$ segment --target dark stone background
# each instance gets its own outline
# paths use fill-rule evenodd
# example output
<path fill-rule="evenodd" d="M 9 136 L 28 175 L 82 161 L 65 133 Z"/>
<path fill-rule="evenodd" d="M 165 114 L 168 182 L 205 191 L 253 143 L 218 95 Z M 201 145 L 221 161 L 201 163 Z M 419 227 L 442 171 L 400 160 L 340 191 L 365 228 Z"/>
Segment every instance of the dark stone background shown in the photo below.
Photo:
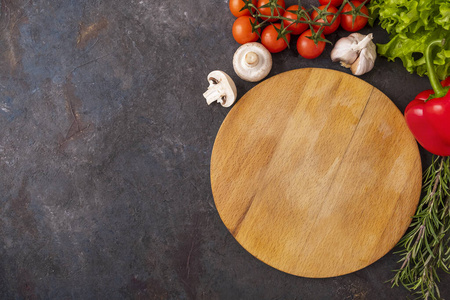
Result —
<path fill-rule="evenodd" d="M 388 281 L 399 257 L 391 252 L 371 266 L 350 275 L 327 279 L 307 279 L 285 274 L 262 263 L 241 248 L 222 223 L 215 208 L 210 188 L 209 173 L 210 156 L 216 133 L 229 110 L 217 105 L 207 106 L 202 94 L 208 86 L 206 75 L 215 68 L 225 71 L 235 80 L 240 96 L 256 85 L 238 79 L 232 68 L 232 55 L 239 45 L 232 39 L 231 28 L 234 18 L 229 12 L 226 0 L 174 1 L 133 0 L 129 1 L 101 0 L 2 0 L 1 4 L 0 33 L 0 299 L 403 299 L 412 295 L 403 288 L 390 288 Z M 427 79 L 408 74 L 400 63 L 378 58 L 374 70 L 361 77 L 387 94 L 402 111 L 417 93 L 429 87 Z M 274 66 L 269 76 L 297 68 L 318 67 L 347 71 L 329 59 L 332 46 L 328 45 L 319 59 L 308 60 L 298 57 L 293 39 L 291 49 L 273 56 Z M 389 38 L 381 28 L 365 28 L 362 33 L 375 32 L 375 42 L 385 42 Z M 450 277 L 442 275 L 442 296 L 450 296 Z M 329 37 L 333 42 L 349 33 L 340 30 Z M 421 150 L 426 167 L 431 157 Z M 304 1 L 305 7 L 316 1 Z"/>

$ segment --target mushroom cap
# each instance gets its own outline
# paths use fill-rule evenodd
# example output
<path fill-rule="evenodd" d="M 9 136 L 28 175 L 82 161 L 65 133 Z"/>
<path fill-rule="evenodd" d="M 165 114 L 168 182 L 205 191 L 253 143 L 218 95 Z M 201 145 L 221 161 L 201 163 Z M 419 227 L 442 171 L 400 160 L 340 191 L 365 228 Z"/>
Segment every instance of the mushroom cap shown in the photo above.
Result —
<path fill-rule="evenodd" d="M 247 43 L 239 47 L 236 51 L 233 58 L 233 66 L 236 73 L 241 79 L 251 82 L 256 82 L 261 80 L 266 77 L 269 73 L 272 67 L 272 57 L 269 51 L 261 44 L 257 42 L 253 42 L 251 43 Z M 255 53 L 257 58 L 255 60 Z"/>
<path fill-rule="evenodd" d="M 229 75 L 224 72 L 219 70 L 216 70 L 209 73 L 207 77 L 209 84 L 210 82 L 210 87 L 216 85 L 220 85 L 220 89 L 223 95 L 221 101 L 217 101 L 224 107 L 228 107 L 232 105 L 235 101 L 237 96 L 237 89 L 234 82 Z"/>

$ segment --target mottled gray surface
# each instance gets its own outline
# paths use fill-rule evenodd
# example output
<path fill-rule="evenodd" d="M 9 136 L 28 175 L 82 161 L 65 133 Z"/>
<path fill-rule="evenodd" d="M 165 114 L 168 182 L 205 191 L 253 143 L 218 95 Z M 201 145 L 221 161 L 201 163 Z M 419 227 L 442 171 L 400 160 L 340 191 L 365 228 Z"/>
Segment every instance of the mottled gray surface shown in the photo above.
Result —
<path fill-rule="evenodd" d="M 234 239 L 222 223 L 215 208 L 210 188 L 209 173 L 210 156 L 215 136 L 228 111 L 219 105 L 207 106 L 202 96 L 207 87 L 206 74 L 215 69 L 226 71 L 235 80 L 240 97 L 256 84 L 242 81 L 233 72 L 231 59 L 238 45 L 232 38 L 231 29 L 234 18 L 228 11 L 227 1 L 75 0 L 46 1 L 42 0 L 2 0 L 1 5 L 0 28 L 0 206 L 0 299 L 401 299 L 411 295 L 402 288 L 391 289 L 387 281 L 392 275 L 398 256 L 390 253 L 374 264 L 353 274 L 329 279 L 307 279 L 285 274 L 264 264 L 245 251 Z M 361 77 L 388 95 L 402 111 L 417 93 L 429 87 L 427 80 L 407 73 L 400 62 L 388 62 L 381 57 L 372 72 Z M 320 58 L 313 60 L 300 59 L 294 47 L 274 56 L 274 66 L 269 76 L 297 68 L 320 67 L 346 71 L 328 58 L 332 47 L 328 45 Z M 450 295 L 449 276 L 442 276 L 443 297 Z M 375 28 L 375 41 L 387 41 L 387 35 L 379 28 Z M 340 31 L 329 37 L 333 42 L 348 33 Z M 431 157 L 422 151 L 425 167 Z"/>

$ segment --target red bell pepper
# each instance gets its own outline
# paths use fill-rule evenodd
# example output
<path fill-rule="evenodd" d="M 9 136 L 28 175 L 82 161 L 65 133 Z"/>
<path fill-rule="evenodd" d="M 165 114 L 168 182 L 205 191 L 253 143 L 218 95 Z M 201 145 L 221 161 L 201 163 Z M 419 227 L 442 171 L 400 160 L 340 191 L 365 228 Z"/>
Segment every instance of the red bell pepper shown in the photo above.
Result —
<path fill-rule="evenodd" d="M 425 52 L 425 56 L 429 80 L 433 89 L 423 91 L 417 95 L 413 101 L 408 104 L 405 111 L 405 118 L 408 126 L 418 142 L 427 150 L 432 153 L 441 156 L 450 156 L 450 76 L 440 84 L 435 72 L 431 57 L 431 50 L 434 46 L 439 44 L 443 45 L 443 40 L 435 40 L 428 45 Z"/>

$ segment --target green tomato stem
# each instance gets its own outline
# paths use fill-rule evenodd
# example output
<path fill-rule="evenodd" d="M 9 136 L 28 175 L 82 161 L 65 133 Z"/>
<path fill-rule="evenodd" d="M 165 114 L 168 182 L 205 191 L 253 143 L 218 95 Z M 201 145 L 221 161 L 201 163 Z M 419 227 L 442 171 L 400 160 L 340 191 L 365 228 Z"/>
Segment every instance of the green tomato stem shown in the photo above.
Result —
<path fill-rule="evenodd" d="M 295 11 L 297 16 L 295 19 L 286 17 L 280 14 L 279 5 L 277 4 L 277 0 L 270 0 L 268 4 L 263 7 L 271 7 L 271 15 L 263 15 L 256 5 L 252 4 L 251 0 L 242 0 L 245 4 L 243 8 L 250 10 L 252 17 L 256 19 L 256 23 L 252 23 L 252 32 L 258 32 L 258 29 L 264 27 L 269 23 L 267 19 L 274 19 L 278 21 L 287 21 L 291 23 L 283 29 L 280 33 L 281 36 L 284 40 L 289 31 L 288 27 L 296 24 L 303 23 L 308 24 L 312 32 L 310 39 L 312 39 L 316 45 L 321 41 L 332 43 L 330 41 L 321 38 L 321 34 L 326 26 L 329 26 L 335 22 L 337 18 L 341 13 L 345 5 L 348 4 L 352 5 L 349 0 L 343 0 L 343 2 L 336 13 L 327 12 L 327 10 L 330 5 L 330 1 L 323 10 L 314 9 L 319 12 L 316 18 L 316 21 L 312 19 L 309 14 L 301 5 L 300 0 L 298 5 L 299 7 L 296 11 L 290 10 L 290 12 L 295 13 Z M 366 16 L 357 9 L 351 13 L 356 16 Z M 333 15 L 332 21 L 328 22 L 327 16 Z M 319 30 L 316 32 L 313 27 L 315 25 L 320 26 Z M 320 19 L 324 22 L 316 22 Z M 258 23 L 262 19 L 263 21 Z"/>
<path fill-rule="evenodd" d="M 438 40 L 433 40 L 427 47 L 425 51 L 425 57 L 428 74 L 428 77 L 432 87 L 435 93 L 434 92 L 433 98 L 439 98 L 444 97 L 447 93 L 449 88 L 445 88 L 441 85 L 436 73 L 433 63 L 432 55 L 431 53 L 434 46 L 440 44 L 438 45 L 443 46 L 445 42 L 445 39 L 436 39 Z"/>

